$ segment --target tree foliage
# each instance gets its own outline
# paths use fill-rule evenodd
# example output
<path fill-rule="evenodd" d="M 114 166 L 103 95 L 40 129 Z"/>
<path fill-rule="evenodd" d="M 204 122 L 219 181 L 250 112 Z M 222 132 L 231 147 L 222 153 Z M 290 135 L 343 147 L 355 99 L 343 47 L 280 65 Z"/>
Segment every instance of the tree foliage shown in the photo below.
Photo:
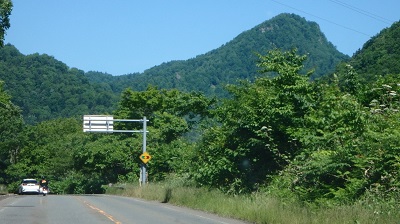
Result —
<path fill-rule="evenodd" d="M 360 84 L 357 80 L 357 74 L 351 67 L 342 74 L 338 74 L 339 79 L 330 83 L 318 82 L 310 83 L 306 77 L 298 74 L 305 56 L 297 56 L 295 51 L 287 52 L 272 51 L 266 56 L 259 55 L 261 72 L 275 72 L 272 79 L 261 77 L 253 83 L 245 82 L 240 86 L 229 87 L 233 99 L 225 100 L 217 110 L 217 118 L 221 125 L 211 128 L 203 134 L 203 138 L 198 148 L 199 164 L 193 175 L 197 182 L 202 185 L 217 187 L 227 192 L 238 193 L 256 189 L 265 184 L 267 190 L 279 186 L 287 189 L 302 200 L 322 202 L 329 200 L 336 202 L 350 202 L 359 198 L 367 192 L 383 194 L 398 193 L 398 181 L 394 178 L 399 172 L 398 126 L 399 104 L 398 91 L 400 80 L 391 75 L 367 88 L 359 88 Z M 371 103 L 367 106 L 363 104 L 368 98 Z"/>
<path fill-rule="evenodd" d="M 13 7 L 12 1 L 10 0 L 0 0 L 0 47 L 3 47 L 4 45 L 4 39 L 6 32 L 6 31 L 10 26 L 10 21 L 9 17 L 11 14 Z"/>
<path fill-rule="evenodd" d="M 13 103 L 17 105 L 21 108 L 24 119 L 26 123 L 31 124 L 56 118 L 80 116 L 84 114 L 110 113 L 115 108 L 118 98 L 108 87 L 100 84 L 90 84 L 82 71 L 75 68 L 68 68 L 64 63 L 55 60 L 52 56 L 35 54 L 24 56 L 14 47 L 7 44 L 4 48 L 0 49 L 0 79 L 5 81 L 4 89 L 8 91 L 13 98 Z"/>
<path fill-rule="evenodd" d="M 311 83 L 307 82 L 309 77 L 298 74 L 306 57 L 296 55 L 296 50 L 283 53 L 277 50 L 272 50 L 267 56 L 259 55 L 260 60 L 258 64 L 262 73 L 273 72 L 279 74 L 271 79 L 267 77 L 258 78 L 254 83 L 245 82 L 240 86 L 228 86 L 229 91 L 232 95 L 231 99 L 224 100 L 223 104 L 218 109 L 216 114 L 221 127 L 217 127 L 204 134 L 204 139 L 200 147 L 202 160 L 199 161 L 199 169 L 202 173 L 197 174 L 198 182 L 230 190 L 249 190 L 262 183 L 267 175 L 271 175 L 284 168 L 293 156 L 297 154 L 300 147 L 298 143 L 291 135 L 289 130 L 299 127 L 302 118 L 313 105 L 313 97 Z M 234 185 L 236 189 L 229 189 Z M 219 163 L 225 161 L 223 165 Z M 221 136 L 216 138 L 213 136 Z"/>
<path fill-rule="evenodd" d="M 182 156 L 190 154 L 189 152 L 184 152 L 189 140 L 188 136 L 198 135 L 192 131 L 204 119 L 211 115 L 209 111 L 213 106 L 216 100 L 207 98 L 201 94 L 193 92 L 191 93 L 184 93 L 177 90 L 171 90 L 159 89 L 153 86 L 149 86 L 146 91 L 139 92 L 128 89 L 123 92 L 118 108 L 115 113 L 116 117 L 128 119 L 134 119 L 146 117 L 150 122 L 148 123 L 149 135 L 148 139 L 149 143 L 148 149 L 153 158 L 149 163 L 151 167 L 149 172 L 157 179 L 163 179 L 165 175 L 172 171 L 179 172 L 178 165 L 171 159 L 177 156 Z M 141 129 L 141 124 L 137 125 L 121 124 L 120 128 L 125 129 Z"/>
<path fill-rule="evenodd" d="M 20 152 L 21 146 L 20 141 L 21 135 L 19 134 L 22 129 L 24 124 L 20 108 L 14 105 L 11 101 L 11 97 L 4 91 L 3 86 L 4 82 L 0 81 L 0 140 L 1 138 L 0 145 L 0 181 L 5 181 L 5 175 L 4 171 L 7 166 L 14 162 L 16 155 Z"/>
<path fill-rule="evenodd" d="M 400 22 L 396 22 L 391 26 L 381 31 L 380 33 L 369 40 L 363 45 L 363 48 L 355 53 L 350 62 L 350 63 L 358 72 L 361 76 L 362 80 L 367 83 L 370 82 L 375 82 L 379 76 L 384 76 L 388 74 L 400 74 L 400 53 L 399 55 L 400 49 L 399 37 L 400 35 Z"/>

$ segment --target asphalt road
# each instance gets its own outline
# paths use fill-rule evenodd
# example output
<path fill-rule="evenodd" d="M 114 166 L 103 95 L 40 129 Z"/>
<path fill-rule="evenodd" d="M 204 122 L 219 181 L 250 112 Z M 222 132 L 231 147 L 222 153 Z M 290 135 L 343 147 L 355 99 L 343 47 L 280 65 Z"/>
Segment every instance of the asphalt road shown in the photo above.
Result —
<path fill-rule="evenodd" d="M 170 205 L 157 202 L 151 202 L 133 198 L 105 195 L 49 195 L 45 196 L 37 195 L 12 195 L 0 201 L 0 223 L 3 224 L 104 224 L 196 224 L 237 224 L 246 223 L 236 220 L 223 218 L 215 215 L 185 208 Z"/>

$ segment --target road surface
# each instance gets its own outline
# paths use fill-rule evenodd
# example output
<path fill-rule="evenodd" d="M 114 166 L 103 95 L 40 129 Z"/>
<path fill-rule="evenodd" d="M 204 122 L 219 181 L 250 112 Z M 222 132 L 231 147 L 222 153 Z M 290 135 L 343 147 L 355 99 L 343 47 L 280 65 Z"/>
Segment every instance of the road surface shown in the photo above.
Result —
<path fill-rule="evenodd" d="M 45 196 L 37 195 L 12 195 L 0 201 L 0 223 L 5 224 L 108 224 L 184 224 L 240 224 L 245 222 L 236 220 L 223 218 L 215 215 L 162 203 L 146 201 L 138 199 L 118 196 L 102 195 L 49 195 Z"/>

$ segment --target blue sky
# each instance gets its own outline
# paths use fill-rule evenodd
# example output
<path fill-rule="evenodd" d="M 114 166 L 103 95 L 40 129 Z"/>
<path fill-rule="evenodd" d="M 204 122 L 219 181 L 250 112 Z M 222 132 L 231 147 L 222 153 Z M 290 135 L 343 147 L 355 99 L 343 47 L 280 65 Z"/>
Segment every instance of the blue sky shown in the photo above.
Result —
<path fill-rule="evenodd" d="M 189 59 L 217 48 L 231 40 L 241 33 L 281 13 L 295 13 L 311 21 L 317 22 L 329 41 L 340 51 L 351 56 L 358 49 L 370 38 L 400 19 L 400 0 L 229 0 L 145 0 L 13 0 L 14 6 L 11 17 L 11 26 L 7 33 L 5 43 L 11 43 L 25 55 L 37 53 L 50 55 L 72 67 L 87 71 L 97 71 L 118 75 L 139 72 L 168 61 Z"/>

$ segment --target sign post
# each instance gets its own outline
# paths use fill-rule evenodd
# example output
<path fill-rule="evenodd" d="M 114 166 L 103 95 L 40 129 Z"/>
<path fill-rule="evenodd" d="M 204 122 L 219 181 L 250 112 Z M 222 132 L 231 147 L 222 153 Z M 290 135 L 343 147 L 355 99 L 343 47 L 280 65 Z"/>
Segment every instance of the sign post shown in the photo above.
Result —
<path fill-rule="evenodd" d="M 148 162 L 143 162 L 145 163 L 141 165 L 141 178 L 142 176 L 141 183 L 144 187 L 145 186 L 147 177 L 147 167 L 146 163 Z M 143 134 L 143 146 L 142 150 L 143 154 L 146 153 L 147 153 L 146 150 L 146 132 L 144 131 Z M 145 122 L 143 122 L 143 130 L 146 130 L 147 130 L 147 123 Z"/>
<path fill-rule="evenodd" d="M 146 151 L 146 144 L 147 124 L 148 120 L 144 116 L 143 119 L 113 119 L 113 115 L 84 115 L 83 120 L 83 132 L 109 133 L 113 133 L 117 132 L 122 133 L 143 133 L 143 144 L 142 151 L 144 158 L 140 157 L 143 162 L 141 165 L 140 176 L 140 180 L 141 184 L 145 185 L 147 181 L 147 173 L 146 169 L 147 167 L 146 163 L 152 158 Z M 114 122 L 143 122 L 143 130 L 116 130 L 113 128 Z"/>

